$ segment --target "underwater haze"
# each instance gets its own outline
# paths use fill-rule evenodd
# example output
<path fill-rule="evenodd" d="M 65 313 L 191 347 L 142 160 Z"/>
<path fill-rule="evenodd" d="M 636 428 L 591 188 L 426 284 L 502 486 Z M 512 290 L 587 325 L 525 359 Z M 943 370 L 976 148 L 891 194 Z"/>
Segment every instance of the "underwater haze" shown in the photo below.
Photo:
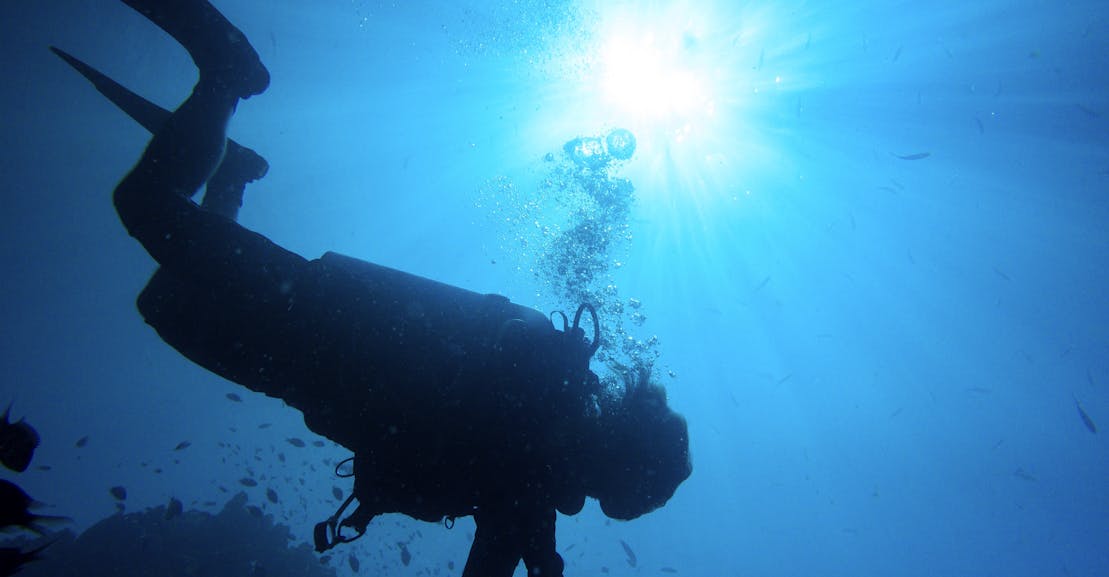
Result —
<path fill-rule="evenodd" d="M 212 0 L 252 41 L 273 77 L 268 91 L 240 103 L 228 135 L 266 157 L 271 171 L 247 189 L 240 223 L 311 259 L 331 250 L 541 309 L 573 312 L 582 299 L 597 302 L 606 339 L 594 369 L 651 365 L 672 406 L 688 419 L 694 472 L 665 507 L 632 522 L 608 521 L 595 503 L 557 525 L 567 575 L 767 576 L 1109 576 L 1109 60 L 1109 4 L 1099 1 L 792 2 L 531 0 L 415 2 L 360 0 Z M 197 74 L 185 51 L 155 26 L 116 0 L 17 1 L 5 3 L 0 28 L 3 206 L 0 215 L 0 400 L 43 438 L 27 473 L 3 473 L 78 533 L 114 515 L 183 502 L 186 509 L 216 514 L 241 491 L 257 513 L 289 527 L 293 546 L 311 541 L 311 526 L 331 515 L 352 486 L 331 471 L 349 452 L 307 430 L 298 411 L 204 371 L 163 343 L 137 312 L 134 301 L 156 265 L 119 223 L 111 194 L 151 137 L 47 48 L 56 45 L 166 109 L 186 98 Z M 339 575 L 459 575 L 474 531 L 469 517 L 450 529 L 393 515 L 374 519 L 365 538 L 339 549 L 325 561 Z M 575 143 L 597 145 L 607 163 L 593 168 Z M 634 137 L 634 154 L 623 160 L 620 136 Z"/>

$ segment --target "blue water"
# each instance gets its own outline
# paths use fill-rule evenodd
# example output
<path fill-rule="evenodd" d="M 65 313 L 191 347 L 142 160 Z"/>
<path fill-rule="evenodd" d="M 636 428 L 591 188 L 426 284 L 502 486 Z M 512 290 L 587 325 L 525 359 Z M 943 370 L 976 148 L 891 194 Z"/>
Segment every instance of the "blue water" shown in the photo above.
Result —
<path fill-rule="evenodd" d="M 333 250 L 545 309 L 577 304 L 551 302 L 551 287 L 530 272 L 518 221 L 499 220 L 488 200 L 499 179 L 534 192 L 565 141 L 625 126 L 639 138 L 636 155 L 616 171 L 636 186 L 627 242 L 612 248 L 610 277 L 623 299 L 637 298 L 647 318 L 633 338 L 659 337 L 657 367 L 673 407 L 688 417 L 695 472 L 666 507 L 632 523 L 606 522 L 595 503 L 558 525 L 568 575 L 656 575 L 665 566 L 683 575 L 785 576 L 912 575 L 1109 575 L 1109 99 L 1109 9 L 1104 2 L 542 2 L 454 2 L 423 6 L 369 1 L 225 1 L 216 3 L 250 38 L 273 74 L 269 92 L 241 103 L 229 134 L 267 157 L 271 173 L 249 188 L 240 222 L 309 258 Z M 181 102 L 196 76 L 186 53 L 120 2 L 9 2 L 0 21 L 0 172 L 5 182 L 0 220 L 0 397 L 44 437 L 30 472 L 11 477 L 78 531 L 117 511 L 109 486 L 128 487 L 127 511 L 163 504 L 173 495 L 193 507 L 214 512 L 240 488 L 303 541 L 335 507 L 328 460 L 348 456 L 337 446 L 293 448 L 285 438 L 315 439 L 294 410 L 202 371 L 160 341 L 132 304 L 155 265 L 118 223 L 109 195 L 150 138 L 45 48 L 57 44 L 166 108 Z M 468 546 L 469 519 L 450 530 L 394 516 L 375 520 L 366 539 L 349 546 L 368 570 L 390 575 L 459 574 Z M 666 63 L 664 68 L 607 58 L 614 41 Z M 699 86 L 660 104 L 645 102 L 672 85 Z M 647 69 L 657 80 L 638 88 L 622 67 Z M 556 224 L 563 215 L 549 207 L 528 216 Z M 249 470 L 267 481 L 250 490 L 237 483 Z M 1082 423 L 1076 402 L 1101 429 L 1094 434 Z M 637 552 L 637 568 L 628 566 L 620 539 Z M 415 558 L 401 565 L 400 540 Z M 282 497 L 269 504 L 266 486 Z"/>

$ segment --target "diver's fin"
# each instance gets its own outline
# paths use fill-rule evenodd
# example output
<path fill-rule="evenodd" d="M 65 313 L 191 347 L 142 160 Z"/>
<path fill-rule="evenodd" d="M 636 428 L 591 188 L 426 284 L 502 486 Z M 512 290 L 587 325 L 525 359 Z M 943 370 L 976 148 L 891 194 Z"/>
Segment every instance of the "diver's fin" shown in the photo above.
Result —
<path fill-rule="evenodd" d="M 54 46 L 50 46 L 50 50 L 89 80 L 98 91 L 105 96 L 119 108 L 153 134 L 157 132 L 170 117 L 170 112 L 136 94 L 77 58 Z"/>
<path fill-rule="evenodd" d="M 171 112 L 143 98 L 74 56 L 54 46 L 50 46 L 50 50 L 89 80 L 98 91 L 129 116 L 153 134 L 159 130 L 171 116 Z M 232 170 L 244 183 L 262 178 L 268 169 L 268 163 L 252 149 L 243 146 L 228 138 L 224 165 L 231 161 Z"/>

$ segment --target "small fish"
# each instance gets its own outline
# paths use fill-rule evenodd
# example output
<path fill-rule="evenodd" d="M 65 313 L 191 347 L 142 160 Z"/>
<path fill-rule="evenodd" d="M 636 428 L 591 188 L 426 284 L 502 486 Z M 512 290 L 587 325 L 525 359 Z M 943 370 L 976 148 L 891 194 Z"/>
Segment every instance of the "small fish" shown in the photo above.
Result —
<path fill-rule="evenodd" d="M 1097 434 L 1097 426 L 1087 412 L 1083 408 L 1077 399 L 1078 398 L 1074 398 L 1076 408 L 1083 423 L 1087 429 L 1093 434 Z"/>
<path fill-rule="evenodd" d="M 234 393 L 226 393 L 226 398 L 234 402 L 242 402 L 242 399 L 238 394 Z"/>
<path fill-rule="evenodd" d="M 20 571 L 23 566 L 33 561 L 41 559 L 40 553 L 53 543 L 49 542 L 24 552 L 20 547 L 4 547 L 0 548 L 0 575 L 14 575 Z"/>
<path fill-rule="evenodd" d="M 89 436 L 85 436 L 78 439 L 75 443 L 75 447 L 77 448 L 81 448 L 85 447 L 88 443 L 89 439 Z"/>
<path fill-rule="evenodd" d="M 899 59 L 901 55 L 903 50 L 903 46 L 898 46 L 891 60 L 891 62 L 896 63 Z"/>
<path fill-rule="evenodd" d="M 109 489 L 110 494 L 117 500 L 120 501 L 126 500 L 127 496 L 127 491 L 125 487 L 121 486 L 114 486 Z"/>
<path fill-rule="evenodd" d="M 339 487 L 335 486 L 333 486 L 332 491 L 332 493 L 335 499 L 341 501 L 343 498 L 343 492 Z"/>
<path fill-rule="evenodd" d="M 267 488 L 266 494 L 267 498 L 270 502 L 275 504 L 279 501 L 277 493 L 271 488 Z"/>
<path fill-rule="evenodd" d="M 893 154 L 896 158 L 904 160 L 911 161 L 919 160 L 927 158 L 931 156 L 931 152 L 918 152 L 920 153 L 915 153 L 903 155 Z"/>
<path fill-rule="evenodd" d="M 312 445 L 316 447 L 321 447 L 321 448 L 325 446 L 324 442 L 320 440 L 312 441 Z"/>
<path fill-rule="evenodd" d="M 1036 481 L 1036 478 L 1022 468 L 1018 467 L 1013 473 L 1014 476 L 1021 479 L 1025 481 L 1034 482 Z"/>
<path fill-rule="evenodd" d="M 38 524 L 42 522 L 63 521 L 69 520 L 63 517 L 43 516 L 32 514 L 29 509 L 38 504 L 17 485 L 7 480 L 0 480 L 0 529 L 18 526 L 32 531 L 40 535 L 45 535 L 47 531 Z"/>
<path fill-rule="evenodd" d="M 6 467 L 16 472 L 22 472 L 27 469 L 33 457 L 34 451 L 39 446 L 40 438 L 36 430 L 21 419 L 14 423 L 10 421 L 11 404 L 0 418 L 0 462 Z"/>
<path fill-rule="evenodd" d="M 1098 118 L 1102 115 L 1098 111 L 1094 109 L 1079 103 L 1076 103 L 1075 106 L 1078 110 L 1090 118 Z"/>
<path fill-rule="evenodd" d="M 301 448 L 306 446 L 305 442 L 299 438 L 294 437 L 290 438 L 286 438 L 287 442 L 295 447 Z"/>
<path fill-rule="evenodd" d="M 263 423 L 257 426 L 260 429 L 264 429 L 268 428 L 273 424 L 269 423 Z"/>
<path fill-rule="evenodd" d="M 244 477 L 239 480 L 240 484 L 247 487 L 254 487 L 258 485 L 257 481 L 252 478 L 248 477 Z"/>
<path fill-rule="evenodd" d="M 661 572 L 666 573 L 674 574 L 678 572 L 675 568 L 670 567 L 666 566 L 667 567 L 662 567 L 660 570 Z"/>
<path fill-rule="evenodd" d="M 183 511 L 183 504 L 179 499 L 171 497 L 171 498 L 167 506 L 164 518 L 167 520 L 173 519 L 182 515 Z"/>
<path fill-rule="evenodd" d="M 634 552 L 626 542 L 620 539 L 620 543 L 627 557 L 627 562 L 630 567 L 635 568 L 637 565 L 637 558 Z"/>
<path fill-rule="evenodd" d="M 412 556 L 407 547 L 406 543 L 398 542 L 398 546 L 400 549 L 401 559 L 403 566 L 407 566 L 411 563 Z"/>
<path fill-rule="evenodd" d="M 254 505 L 250 505 L 246 507 L 247 510 L 252 516 L 260 518 L 263 516 L 263 511 L 258 506 Z"/>
<path fill-rule="evenodd" d="M 348 558 L 348 563 L 350 567 L 353 572 L 359 572 L 360 564 L 357 558 L 352 554 Z M 407 565 L 407 563 L 404 564 Z"/>
<path fill-rule="evenodd" d="M 979 134 L 984 134 L 985 131 L 984 126 L 980 118 L 976 117 L 974 118 Z"/>
<path fill-rule="evenodd" d="M 191 446 L 191 442 L 186 440 L 179 443 L 178 443 L 174 449 L 174 451 L 180 451 L 185 449 Z"/>

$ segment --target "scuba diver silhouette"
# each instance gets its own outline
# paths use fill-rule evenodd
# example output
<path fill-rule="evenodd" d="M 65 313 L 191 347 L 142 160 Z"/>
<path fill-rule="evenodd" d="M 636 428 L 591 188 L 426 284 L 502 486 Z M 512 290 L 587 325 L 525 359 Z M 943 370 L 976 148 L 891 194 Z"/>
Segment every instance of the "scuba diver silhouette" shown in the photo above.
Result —
<path fill-rule="evenodd" d="M 614 519 L 634 519 L 663 505 L 691 472 L 686 421 L 667 406 L 663 388 L 650 382 L 647 368 L 626 376 L 623 392 L 603 387 L 588 365 L 599 344 L 599 321 L 591 305 L 582 303 L 571 321 L 562 313 L 549 317 L 497 295 L 476 293 L 332 252 L 310 261 L 239 225 L 235 220 L 246 184 L 263 176 L 269 166 L 257 153 L 226 138 L 226 126 L 239 101 L 264 92 L 270 76 L 244 35 L 205 0 L 122 0 L 175 38 L 191 55 L 201 74 L 189 98 L 172 114 L 140 98 L 67 53 L 51 48 L 154 135 L 139 161 L 114 190 L 114 203 L 121 221 L 160 266 L 138 298 L 138 310 L 164 341 L 194 362 L 231 381 L 283 401 L 302 412 L 307 427 L 353 451 L 354 492 L 333 517 L 315 527 L 316 547 L 321 551 L 362 535 L 373 516 L 395 512 L 435 523 L 473 514 L 477 528 L 463 577 L 509 577 L 522 558 L 530 575 L 562 576 L 563 562 L 555 548 L 555 513 L 577 514 L 588 496 L 598 499 L 603 512 Z M 203 185 L 206 191 L 200 206 L 190 199 Z M 593 339 L 586 339 L 583 316 L 592 322 Z M 351 516 L 341 517 L 354 498 L 359 504 Z"/>

